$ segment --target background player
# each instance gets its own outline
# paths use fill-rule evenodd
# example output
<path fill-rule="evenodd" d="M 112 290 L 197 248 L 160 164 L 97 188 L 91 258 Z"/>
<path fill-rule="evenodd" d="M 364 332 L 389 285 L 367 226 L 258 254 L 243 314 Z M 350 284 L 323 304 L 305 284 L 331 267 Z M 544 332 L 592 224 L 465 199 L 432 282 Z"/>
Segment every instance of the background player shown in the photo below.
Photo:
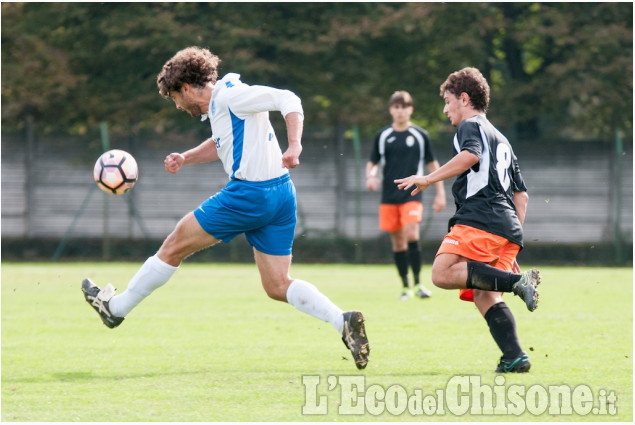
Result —
<path fill-rule="evenodd" d="M 432 267 L 432 280 L 436 286 L 446 289 L 471 289 L 476 307 L 486 320 L 493 337 L 503 354 L 495 372 L 527 372 L 531 366 L 528 357 L 519 344 L 514 317 L 502 298 L 502 292 L 512 292 L 522 298 L 530 311 L 536 310 L 538 300 L 536 288 L 540 281 L 539 271 L 533 269 L 521 274 L 515 258 L 523 243 L 523 224 L 528 202 L 526 187 L 510 143 L 488 120 L 485 115 L 489 104 L 489 85 L 477 68 L 465 68 L 450 75 L 440 87 L 440 92 L 445 102 L 444 112 L 457 129 L 454 139 L 455 156 L 436 171 L 424 176 L 413 176 L 395 180 L 399 188 L 407 190 L 414 186 L 413 196 L 439 181 L 458 176 L 452 188 L 457 209 L 449 223 L 450 231 L 443 240 Z"/>
<path fill-rule="evenodd" d="M 410 122 L 413 111 L 413 99 L 407 91 L 397 91 L 390 97 L 389 110 L 393 120 L 392 124 L 381 129 L 376 135 L 369 161 L 366 166 L 366 184 L 368 189 L 374 191 L 379 189 L 381 182 L 378 176 L 378 167 L 383 166 L 383 180 L 381 201 L 379 211 L 380 230 L 390 233 L 394 261 L 402 281 L 402 293 L 399 299 L 406 300 L 413 296 L 413 291 L 410 287 L 408 277 L 409 265 L 413 272 L 414 284 L 414 291 L 419 298 L 427 298 L 432 294 L 420 281 L 421 258 L 420 237 L 420 224 L 422 220 L 423 207 L 421 194 L 412 197 L 397 188 L 393 181 L 406 175 L 423 175 L 424 163 L 431 173 L 440 167 L 434 155 L 431 144 L 431 139 L 426 131 Z M 446 200 L 443 183 L 439 182 L 435 184 L 436 194 L 433 204 L 433 210 L 436 214 L 445 208 Z"/>
<path fill-rule="evenodd" d="M 289 303 L 301 311 L 329 323 L 340 333 L 345 344 L 350 349 L 358 369 L 366 368 L 370 348 L 365 332 L 363 315 L 357 311 L 344 312 L 308 282 L 290 277 L 289 273 L 296 220 L 296 195 L 288 169 L 297 167 L 302 149 L 303 110 L 300 99 L 290 91 L 261 86 L 250 86 L 240 81 L 240 75 L 229 73 L 217 82 L 219 58 L 206 49 L 191 47 L 180 51 L 164 65 L 157 78 L 160 95 L 173 100 L 177 108 L 211 123 L 212 136 L 198 146 L 183 153 L 170 153 L 165 160 L 165 170 L 176 174 L 184 165 L 220 160 L 230 179 L 226 187 L 202 203 L 196 210 L 184 216 L 165 240 L 157 253 L 143 264 L 122 294 L 114 296 L 114 287 L 109 284 L 102 290 L 87 278 L 81 283 L 85 298 L 98 313 L 106 326 L 113 328 L 119 325 L 133 308 L 151 293 L 169 280 L 183 260 L 193 253 L 222 241 L 227 243 L 243 232 L 253 249 L 263 287 L 270 298 Z M 269 120 L 269 111 L 280 111 L 286 122 L 288 148 L 283 155 Z"/>

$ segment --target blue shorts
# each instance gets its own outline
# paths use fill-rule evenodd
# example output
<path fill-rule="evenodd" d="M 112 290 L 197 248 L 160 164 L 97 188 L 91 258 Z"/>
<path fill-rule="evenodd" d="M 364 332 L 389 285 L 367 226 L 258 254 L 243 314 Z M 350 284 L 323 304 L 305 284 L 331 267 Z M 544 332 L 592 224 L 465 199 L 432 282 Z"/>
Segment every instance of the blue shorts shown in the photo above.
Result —
<path fill-rule="evenodd" d="M 219 192 L 202 203 L 193 213 L 204 230 L 216 238 L 227 243 L 239 234 L 244 233 L 249 244 L 261 252 L 271 255 L 291 255 L 296 223 L 296 192 L 291 177 L 287 174 L 278 178 L 260 182 L 252 182 L 236 180 L 232 180 Z"/>

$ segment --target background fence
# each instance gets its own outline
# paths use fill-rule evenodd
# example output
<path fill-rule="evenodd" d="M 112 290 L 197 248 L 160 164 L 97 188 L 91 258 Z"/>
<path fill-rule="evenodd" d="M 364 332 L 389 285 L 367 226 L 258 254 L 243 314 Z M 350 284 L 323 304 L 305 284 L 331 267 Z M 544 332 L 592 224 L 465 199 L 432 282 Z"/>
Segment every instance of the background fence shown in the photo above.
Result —
<path fill-rule="evenodd" d="M 123 196 L 111 196 L 93 188 L 92 170 L 96 157 L 81 149 L 64 147 L 62 140 L 53 137 L 31 140 L 6 135 L 2 140 L 2 224 L 3 258 L 21 255 L 10 247 L 11 242 L 39 244 L 43 241 L 56 245 L 65 238 L 133 241 L 144 240 L 160 241 L 172 230 L 177 220 L 225 185 L 227 178 L 219 164 L 197 164 L 185 168 L 176 176 L 164 172 L 163 159 L 167 153 L 196 145 L 197 140 L 186 140 L 158 142 L 153 138 L 111 143 L 112 147 L 132 151 L 140 167 L 140 179 L 134 190 Z M 622 142 L 616 139 L 616 143 L 555 141 L 538 147 L 529 142 L 515 142 L 514 148 L 529 189 L 530 201 L 525 227 L 526 245 L 557 246 L 613 247 L 620 263 L 632 257 L 633 204 L 632 141 Z M 291 172 L 298 192 L 298 226 L 295 239 L 374 241 L 383 236 L 378 228 L 379 193 L 369 192 L 364 185 L 364 168 L 370 148 L 370 139 L 357 144 L 352 140 L 334 137 L 329 130 L 309 131 L 305 134 L 302 164 Z M 441 214 L 432 214 L 431 204 L 434 192 L 424 194 L 424 222 L 422 226 L 422 243 L 436 246 L 447 230 L 447 222 L 454 210 L 450 181 L 445 184 L 448 206 Z M 440 162 L 445 163 L 451 156 L 451 145 L 438 139 L 435 143 L 435 152 Z M 364 262 L 363 253 L 358 253 L 356 259 Z M 44 257 L 55 253 L 39 251 Z"/>

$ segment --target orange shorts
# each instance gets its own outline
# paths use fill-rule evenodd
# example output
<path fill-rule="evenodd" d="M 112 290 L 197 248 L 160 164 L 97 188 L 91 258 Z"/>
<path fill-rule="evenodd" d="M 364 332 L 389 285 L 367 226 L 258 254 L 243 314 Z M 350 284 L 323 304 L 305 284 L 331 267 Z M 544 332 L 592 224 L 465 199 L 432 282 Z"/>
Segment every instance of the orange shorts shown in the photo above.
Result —
<path fill-rule="evenodd" d="M 422 202 L 413 201 L 400 204 L 380 204 L 379 213 L 380 230 L 388 232 L 395 232 L 400 230 L 407 223 L 421 223 L 423 210 L 423 206 Z"/>
<path fill-rule="evenodd" d="M 511 271 L 517 255 L 520 249 L 519 245 L 515 244 L 500 236 L 478 229 L 469 226 L 461 225 L 456 225 L 451 228 L 449 233 L 445 236 L 436 255 L 447 253 L 455 254 L 472 260 L 486 263 L 494 267 L 507 271 Z M 473 301 L 473 293 L 471 289 L 461 289 L 458 296 L 463 300 L 468 301 Z"/>

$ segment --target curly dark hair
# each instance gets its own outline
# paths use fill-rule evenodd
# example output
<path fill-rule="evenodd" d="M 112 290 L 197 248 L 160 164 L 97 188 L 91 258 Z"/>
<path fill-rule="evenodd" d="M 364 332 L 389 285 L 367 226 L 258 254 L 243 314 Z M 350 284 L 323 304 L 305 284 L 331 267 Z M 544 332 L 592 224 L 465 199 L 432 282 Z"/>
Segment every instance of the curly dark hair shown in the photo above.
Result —
<path fill-rule="evenodd" d="M 446 91 L 458 97 L 464 92 L 469 96 L 472 105 L 477 111 L 487 112 L 490 98 L 490 88 L 485 78 L 477 68 L 471 67 L 466 67 L 449 75 L 445 82 L 440 87 L 440 95 L 443 96 Z"/>
<path fill-rule="evenodd" d="M 216 55 L 212 54 L 210 50 L 194 46 L 179 51 L 169 60 L 165 64 L 157 77 L 157 84 L 161 95 L 165 97 L 169 97 L 172 91 L 180 91 L 184 82 L 199 88 L 203 87 L 209 82 L 215 83 L 218 76 L 217 68 L 221 61 Z"/>

